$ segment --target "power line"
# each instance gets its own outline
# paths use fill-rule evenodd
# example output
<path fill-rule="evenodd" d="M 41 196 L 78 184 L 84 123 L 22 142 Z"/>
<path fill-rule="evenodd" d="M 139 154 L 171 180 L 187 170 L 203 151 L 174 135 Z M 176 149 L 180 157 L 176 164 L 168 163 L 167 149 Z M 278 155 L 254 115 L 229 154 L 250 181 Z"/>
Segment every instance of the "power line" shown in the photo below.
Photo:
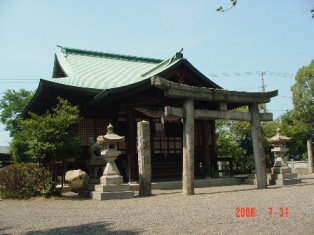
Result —
<path fill-rule="evenodd" d="M 37 83 L 40 81 L 37 79 L 0 79 L 0 83 Z"/>
<path fill-rule="evenodd" d="M 260 75 L 262 72 L 260 71 L 256 71 L 254 72 L 238 72 L 228 73 L 224 72 L 220 73 L 209 73 L 205 75 L 207 75 L 211 77 L 224 77 L 241 76 L 249 76 Z M 267 72 L 263 72 L 263 74 L 264 75 L 270 76 L 285 77 L 291 77 L 291 78 L 295 76 L 295 74 L 279 72 L 273 72 L 265 71 Z"/>

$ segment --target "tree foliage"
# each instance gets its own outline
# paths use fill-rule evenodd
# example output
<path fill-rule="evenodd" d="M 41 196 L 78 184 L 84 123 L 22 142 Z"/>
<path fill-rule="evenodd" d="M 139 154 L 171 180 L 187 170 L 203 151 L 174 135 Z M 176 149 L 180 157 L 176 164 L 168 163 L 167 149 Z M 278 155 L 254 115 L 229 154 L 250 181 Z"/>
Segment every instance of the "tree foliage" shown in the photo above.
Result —
<path fill-rule="evenodd" d="M 232 4 L 231 7 L 227 8 L 229 9 L 224 9 L 222 6 L 218 7 L 216 11 L 220 11 L 223 12 L 227 11 L 236 6 L 237 2 L 237 0 L 230 0 L 231 4 Z"/>
<path fill-rule="evenodd" d="M 314 74 L 314 60 L 312 60 L 310 64 L 299 69 L 296 75 L 294 85 L 291 87 L 293 104 L 294 106 L 293 110 L 291 114 L 294 121 L 294 124 L 298 125 L 302 132 L 301 134 L 304 135 L 307 140 L 308 145 L 307 148 L 309 163 L 309 171 L 312 173 L 314 170 L 314 162 L 312 148 L 312 144 L 314 133 L 314 78 L 313 80 Z"/>
<path fill-rule="evenodd" d="M 217 152 L 219 157 L 234 157 L 237 170 L 243 173 L 247 173 L 254 167 L 253 156 L 253 148 L 251 134 L 250 123 L 243 121 L 231 121 L 217 120 L 216 123 L 216 131 L 218 136 L 217 141 Z M 270 146 L 267 141 L 267 139 L 274 135 L 278 126 L 278 122 L 263 122 L 262 127 L 264 132 L 265 152 L 266 155 L 270 155 Z M 248 107 L 242 107 L 234 110 L 234 111 L 241 112 L 248 112 Z M 260 112 L 266 112 L 266 105 L 260 105 L 259 108 Z"/>
<path fill-rule="evenodd" d="M 51 175 L 49 171 L 41 166 L 37 164 L 31 163 L 22 163 L 20 164 L 16 164 L 4 167 L 0 172 L 0 196 L 3 198 L 7 198 L 24 199 L 36 196 L 44 195 L 48 195 L 50 188 Z"/>
<path fill-rule="evenodd" d="M 38 115 L 34 113 L 29 113 L 30 117 L 24 120 L 19 120 L 18 125 L 19 130 L 14 134 L 11 146 L 14 159 L 19 162 L 24 161 L 29 161 L 38 162 L 42 160 L 46 162 L 64 161 L 69 158 L 77 157 L 80 149 L 80 141 L 78 133 L 75 127 L 79 120 L 79 110 L 77 106 L 73 106 L 66 100 L 58 98 L 58 104 L 51 111 L 47 111 L 44 115 Z"/>
<path fill-rule="evenodd" d="M 306 156 L 307 149 L 305 143 L 307 139 L 307 134 L 306 126 L 301 123 L 297 118 L 296 120 L 292 114 L 292 111 L 287 111 L 287 112 L 280 116 L 280 122 L 281 134 L 292 138 L 287 144 L 289 148 L 289 152 L 287 152 L 286 156 L 288 159 L 301 160 L 305 160 Z"/>
<path fill-rule="evenodd" d="M 291 88 L 292 93 L 292 97 L 294 108 L 292 114 L 295 120 L 299 120 L 302 124 L 306 126 L 308 136 L 313 136 L 314 118 L 314 78 L 313 80 L 314 74 L 314 60 L 312 60 L 310 64 L 299 69 L 296 75 L 294 84 Z"/>
<path fill-rule="evenodd" d="M 1 121 L 5 126 L 5 130 L 10 132 L 10 136 L 12 137 L 17 128 L 17 121 L 20 117 L 20 115 L 23 110 L 29 102 L 32 97 L 34 93 L 35 92 L 24 90 L 26 89 L 21 89 L 18 91 L 12 90 L 8 89 L 10 90 L 6 90 L 0 101 L 0 108 L 1 112 L 0 115 Z"/>

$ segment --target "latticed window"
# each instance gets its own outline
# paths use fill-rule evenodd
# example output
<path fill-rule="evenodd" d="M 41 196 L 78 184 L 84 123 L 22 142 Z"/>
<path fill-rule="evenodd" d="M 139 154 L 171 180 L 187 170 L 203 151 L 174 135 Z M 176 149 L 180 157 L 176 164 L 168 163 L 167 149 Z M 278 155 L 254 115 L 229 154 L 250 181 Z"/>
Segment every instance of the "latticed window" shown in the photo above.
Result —
<path fill-rule="evenodd" d="M 111 122 L 111 120 L 109 119 L 97 119 L 86 118 L 82 119 L 81 119 L 79 123 L 79 132 L 81 139 L 81 144 L 84 145 L 88 145 L 88 141 L 90 137 L 92 137 L 94 142 L 96 142 L 96 138 L 100 135 L 105 135 L 107 132 L 107 127 Z"/>

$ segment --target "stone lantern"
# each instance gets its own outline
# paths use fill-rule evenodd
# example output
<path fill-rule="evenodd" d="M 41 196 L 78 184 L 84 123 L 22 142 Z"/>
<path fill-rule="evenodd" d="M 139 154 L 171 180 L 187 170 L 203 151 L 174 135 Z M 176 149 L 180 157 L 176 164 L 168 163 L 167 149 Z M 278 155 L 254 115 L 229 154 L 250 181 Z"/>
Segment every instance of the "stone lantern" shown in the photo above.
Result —
<path fill-rule="evenodd" d="M 276 131 L 276 135 L 269 139 L 267 140 L 275 147 L 271 150 L 275 155 L 275 161 L 274 166 L 271 171 L 273 173 L 268 175 L 268 183 L 271 185 L 281 185 L 296 184 L 302 182 L 300 181 L 302 180 L 297 178 L 297 174 L 293 173 L 291 169 L 286 162 L 284 158 L 284 155 L 290 150 L 286 147 L 286 143 L 292 139 L 290 138 L 280 134 L 280 129 L 279 127 Z"/>
<path fill-rule="evenodd" d="M 123 178 L 120 173 L 115 163 L 116 158 L 122 153 L 118 149 L 118 143 L 124 140 L 124 137 L 118 135 L 113 132 L 113 127 L 110 123 L 107 128 L 107 134 L 103 136 L 104 141 L 103 145 L 103 149 L 101 151 L 101 155 L 107 163 L 102 175 L 100 178 L 100 184 L 94 186 L 94 190 L 91 194 L 92 198 L 97 200 L 118 199 L 123 199 L 130 198 L 134 197 L 134 192 L 130 190 L 130 186 L 127 184 L 123 184 Z"/>
<path fill-rule="evenodd" d="M 106 162 L 107 162 L 103 175 L 100 179 L 100 183 L 103 184 L 121 184 L 123 181 L 123 177 L 121 176 L 119 171 L 115 163 L 116 158 L 122 153 L 118 149 L 118 142 L 124 141 L 124 137 L 118 135 L 113 132 L 113 127 L 110 123 L 107 128 L 107 133 L 104 137 L 104 150 L 101 151 L 101 156 L 104 157 Z"/>
<path fill-rule="evenodd" d="M 284 159 L 284 155 L 290 150 L 286 147 L 286 143 L 292 139 L 281 134 L 281 131 L 279 127 L 276 131 L 277 132 L 275 136 L 274 136 L 267 140 L 275 147 L 270 151 L 273 152 L 275 155 L 275 161 L 274 166 L 272 170 L 272 173 L 291 173 L 291 169 L 288 165 Z"/>

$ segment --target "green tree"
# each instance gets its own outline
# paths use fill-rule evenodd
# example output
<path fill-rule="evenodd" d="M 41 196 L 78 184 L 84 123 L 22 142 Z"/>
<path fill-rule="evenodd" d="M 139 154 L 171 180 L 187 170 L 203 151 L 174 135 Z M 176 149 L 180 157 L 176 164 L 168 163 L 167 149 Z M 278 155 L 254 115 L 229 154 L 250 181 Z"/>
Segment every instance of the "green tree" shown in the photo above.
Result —
<path fill-rule="evenodd" d="M 63 166 L 69 158 L 74 158 L 79 156 L 80 150 L 80 138 L 76 126 L 79 121 L 79 110 L 77 106 L 72 106 L 68 101 L 58 97 L 58 104 L 51 111 L 47 111 L 44 115 L 38 115 L 34 113 L 29 113 L 29 118 L 19 121 L 18 126 L 19 130 L 14 133 L 12 144 L 12 148 L 13 158 L 17 161 L 21 160 L 26 161 L 39 162 L 45 165 L 49 164 L 54 175 L 53 179 L 57 178 L 55 174 L 57 170 L 55 166 L 57 162 L 61 162 Z"/>
<path fill-rule="evenodd" d="M 298 123 L 307 139 L 307 145 L 309 165 L 309 169 L 310 173 L 314 173 L 314 166 L 312 146 L 314 130 L 314 78 L 313 80 L 314 74 L 314 60 L 312 60 L 310 64 L 299 69 L 296 75 L 294 85 L 291 87 L 293 104 L 294 106 L 292 112 L 292 116 L 295 123 Z"/>
<path fill-rule="evenodd" d="M 287 144 L 289 148 L 289 152 L 287 152 L 286 156 L 288 159 L 301 160 L 305 160 L 305 159 L 307 155 L 307 148 L 305 144 L 307 140 L 307 134 L 306 126 L 302 124 L 299 120 L 295 119 L 293 115 L 292 116 L 292 111 L 288 111 L 280 116 L 280 124 L 281 134 L 285 135 L 292 138 Z"/>
<path fill-rule="evenodd" d="M 5 126 L 5 130 L 10 132 L 10 136 L 12 137 L 17 128 L 17 121 L 20 117 L 20 115 L 23 110 L 29 102 L 30 100 L 33 96 L 34 92 L 32 91 L 28 91 L 24 89 L 20 89 L 19 91 L 12 90 L 8 89 L 10 90 L 6 90 L 0 101 L 0 107 L 1 113 L 0 115 L 1 121 Z"/>
<path fill-rule="evenodd" d="M 253 157 L 253 149 L 251 135 L 250 123 L 243 121 L 229 121 L 217 120 L 216 123 L 216 129 L 218 137 L 217 140 L 217 148 L 218 156 L 223 157 L 235 157 L 235 162 L 236 170 L 243 173 L 249 172 L 254 166 Z M 264 133 L 264 137 L 265 153 L 268 157 L 267 158 L 269 161 L 270 151 L 270 146 L 266 140 L 275 134 L 272 133 L 275 132 L 278 127 L 278 121 L 274 121 L 272 122 L 262 122 L 262 126 Z M 234 111 L 241 112 L 248 112 L 248 107 L 242 107 L 234 110 Z M 259 106 L 260 112 L 267 112 L 265 104 Z"/>

